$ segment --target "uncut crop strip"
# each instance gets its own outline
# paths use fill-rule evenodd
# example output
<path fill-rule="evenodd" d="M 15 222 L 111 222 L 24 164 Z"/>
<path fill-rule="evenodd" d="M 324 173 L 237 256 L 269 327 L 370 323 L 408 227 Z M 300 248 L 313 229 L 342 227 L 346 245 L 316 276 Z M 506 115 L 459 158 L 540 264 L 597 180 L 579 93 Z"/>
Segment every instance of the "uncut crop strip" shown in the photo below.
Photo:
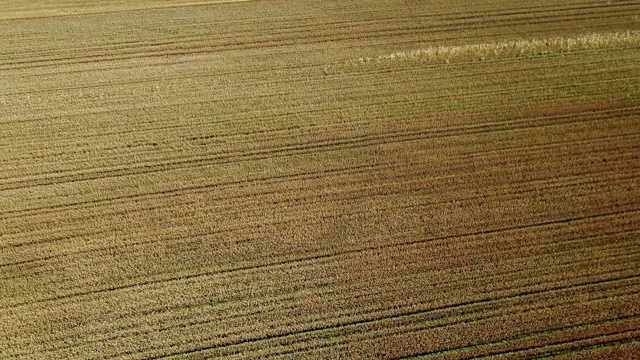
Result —
<path fill-rule="evenodd" d="M 640 31 L 631 31 L 622 33 L 595 33 L 573 37 L 556 37 L 544 39 L 520 40 L 503 42 L 449 46 L 435 46 L 407 51 L 399 51 L 374 58 L 368 57 L 359 58 L 356 62 L 363 63 L 374 61 L 379 62 L 383 61 L 398 60 L 424 59 L 428 61 L 448 61 L 460 59 L 469 60 L 469 59 L 484 60 L 491 57 L 524 57 L 536 55 L 544 55 L 558 53 L 564 53 L 574 51 L 623 47 L 635 47 L 640 46 Z"/>

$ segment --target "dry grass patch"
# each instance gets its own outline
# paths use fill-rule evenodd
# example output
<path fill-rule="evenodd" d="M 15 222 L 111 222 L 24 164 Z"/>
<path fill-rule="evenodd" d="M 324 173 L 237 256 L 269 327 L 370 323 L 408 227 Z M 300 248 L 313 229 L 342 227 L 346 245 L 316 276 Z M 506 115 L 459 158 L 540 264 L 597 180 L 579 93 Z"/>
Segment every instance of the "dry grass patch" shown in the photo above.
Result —
<path fill-rule="evenodd" d="M 461 45 L 436 45 L 418 49 L 399 51 L 374 57 L 361 57 L 355 62 L 359 63 L 380 62 L 409 59 L 435 61 L 470 60 L 468 59 L 483 60 L 493 57 L 523 57 L 556 53 L 564 53 L 573 51 L 630 46 L 636 46 L 640 44 L 640 31 L 627 31 L 625 32 L 601 33 L 593 33 L 579 36 L 565 37 L 560 36 L 543 39 L 534 39 Z"/>

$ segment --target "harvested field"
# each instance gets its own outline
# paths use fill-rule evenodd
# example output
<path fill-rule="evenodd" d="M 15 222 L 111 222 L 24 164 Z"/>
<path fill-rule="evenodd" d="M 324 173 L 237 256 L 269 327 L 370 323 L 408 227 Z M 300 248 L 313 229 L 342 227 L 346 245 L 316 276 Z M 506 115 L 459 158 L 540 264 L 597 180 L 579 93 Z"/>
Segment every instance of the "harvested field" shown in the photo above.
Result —
<path fill-rule="evenodd" d="M 640 351 L 640 1 L 483 0 L 472 6 L 466 1 L 364 0 L 159 1 L 7 0 L 0 7 L 0 359 L 297 358 L 528 358 L 552 356 L 563 359 L 634 358 Z"/>

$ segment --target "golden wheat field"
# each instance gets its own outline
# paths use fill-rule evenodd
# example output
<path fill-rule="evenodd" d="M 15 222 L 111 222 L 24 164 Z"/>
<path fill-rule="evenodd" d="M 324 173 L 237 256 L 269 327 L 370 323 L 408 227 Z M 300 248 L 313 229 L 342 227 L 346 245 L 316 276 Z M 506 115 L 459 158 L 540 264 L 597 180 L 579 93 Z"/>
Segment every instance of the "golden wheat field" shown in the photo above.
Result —
<path fill-rule="evenodd" d="M 317 359 L 482 358 L 639 359 L 640 351 L 640 0 L 445 1 L 441 0 L 324 0 L 193 1 L 5 0 L 0 3 L 0 359 L 251 359 L 262 358 Z"/>

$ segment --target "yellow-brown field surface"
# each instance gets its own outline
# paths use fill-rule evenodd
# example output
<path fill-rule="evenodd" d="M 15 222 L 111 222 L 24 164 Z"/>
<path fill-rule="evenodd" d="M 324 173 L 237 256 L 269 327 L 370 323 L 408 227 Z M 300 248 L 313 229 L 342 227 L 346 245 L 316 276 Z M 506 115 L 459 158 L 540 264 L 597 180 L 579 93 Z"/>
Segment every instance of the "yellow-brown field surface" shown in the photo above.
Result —
<path fill-rule="evenodd" d="M 5 0 L 0 3 L 0 359 L 248 359 L 265 358 L 312 359 L 485 358 L 640 359 L 640 0 L 479 0 L 325 0 L 195 1 L 187 0 Z"/>

